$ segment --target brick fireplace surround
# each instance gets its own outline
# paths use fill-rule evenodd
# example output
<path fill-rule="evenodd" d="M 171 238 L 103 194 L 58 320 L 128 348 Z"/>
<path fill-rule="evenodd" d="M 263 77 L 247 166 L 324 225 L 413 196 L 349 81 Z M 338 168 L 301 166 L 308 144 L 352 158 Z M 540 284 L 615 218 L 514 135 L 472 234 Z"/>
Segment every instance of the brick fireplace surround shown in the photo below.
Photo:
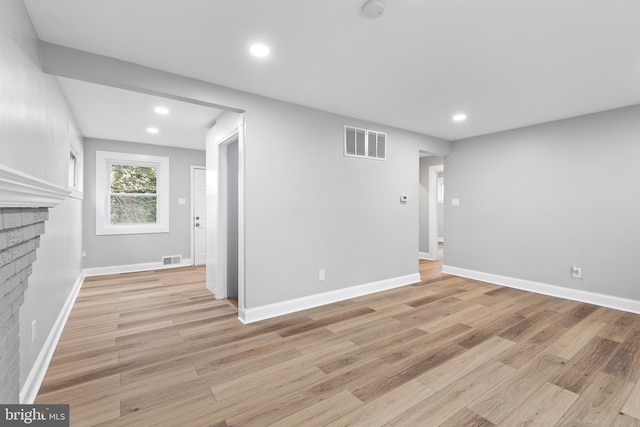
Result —
<path fill-rule="evenodd" d="M 45 222 L 48 218 L 49 209 L 62 202 L 69 193 L 68 190 L 10 168 L 0 164 L 0 404 L 20 403 L 20 307 L 24 301 L 28 280 L 40 241 L 40 237 L 45 231 Z"/>
<path fill-rule="evenodd" d="M 24 294 L 28 285 L 28 278 L 32 271 L 32 264 L 36 259 L 36 250 L 39 246 L 40 235 L 44 233 L 44 223 L 48 218 L 48 208 L 5 208 L 0 210 L 0 402 L 18 402 L 19 390 L 19 310 L 24 300 Z"/>

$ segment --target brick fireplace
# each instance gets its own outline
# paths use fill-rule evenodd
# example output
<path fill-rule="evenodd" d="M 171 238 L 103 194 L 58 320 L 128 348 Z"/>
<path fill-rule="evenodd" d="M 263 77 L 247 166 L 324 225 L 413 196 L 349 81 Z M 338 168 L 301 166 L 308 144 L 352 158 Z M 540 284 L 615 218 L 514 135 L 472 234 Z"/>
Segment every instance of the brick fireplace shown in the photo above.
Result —
<path fill-rule="evenodd" d="M 24 294 L 28 285 L 28 278 L 32 271 L 32 264 L 36 259 L 36 250 L 39 246 L 40 235 L 45 231 L 44 223 L 48 218 L 48 208 L 5 208 L 0 210 L 0 376 L 0 402 L 17 402 L 19 394 L 19 310 L 24 300 Z"/>
<path fill-rule="evenodd" d="M 20 318 L 19 313 L 28 284 L 28 278 L 32 271 L 32 265 L 37 257 L 36 253 L 40 240 L 40 236 L 44 234 L 49 209 L 60 203 L 70 191 L 17 171 L 0 165 L 0 403 L 19 403 L 20 383 Z"/>

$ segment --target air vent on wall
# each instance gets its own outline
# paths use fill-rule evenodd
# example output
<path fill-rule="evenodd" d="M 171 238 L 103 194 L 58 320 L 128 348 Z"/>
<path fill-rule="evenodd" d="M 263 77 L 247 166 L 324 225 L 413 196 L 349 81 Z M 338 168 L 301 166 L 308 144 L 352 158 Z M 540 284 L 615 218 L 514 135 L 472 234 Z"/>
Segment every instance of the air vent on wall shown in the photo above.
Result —
<path fill-rule="evenodd" d="M 361 157 L 382 160 L 386 160 L 386 134 L 379 132 L 363 129 L 347 126 L 345 126 L 344 143 L 344 152 L 345 156 Z"/>
<path fill-rule="evenodd" d="M 177 255 L 173 256 L 164 256 L 162 257 L 162 261 L 163 265 L 172 265 L 181 264 L 181 255 Z"/>

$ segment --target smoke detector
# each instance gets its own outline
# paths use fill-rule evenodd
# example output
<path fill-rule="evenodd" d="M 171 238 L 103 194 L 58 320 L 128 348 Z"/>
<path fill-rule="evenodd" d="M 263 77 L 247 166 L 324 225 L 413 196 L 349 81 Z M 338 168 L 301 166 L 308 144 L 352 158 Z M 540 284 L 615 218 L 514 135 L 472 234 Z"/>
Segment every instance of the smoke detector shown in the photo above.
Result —
<path fill-rule="evenodd" d="M 370 19 L 374 19 L 378 18 L 384 14 L 385 10 L 385 5 L 384 1 L 380 0 L 370 0 L 364 4 L 362 10 L 363 15 Z"/>

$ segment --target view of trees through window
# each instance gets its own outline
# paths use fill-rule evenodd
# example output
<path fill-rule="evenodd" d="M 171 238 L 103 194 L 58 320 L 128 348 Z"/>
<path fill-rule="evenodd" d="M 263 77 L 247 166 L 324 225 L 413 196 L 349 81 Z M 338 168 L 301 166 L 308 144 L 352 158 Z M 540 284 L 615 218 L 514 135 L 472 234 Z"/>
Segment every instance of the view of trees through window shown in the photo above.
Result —
<path fill-rule="evenodd" d="M 111 224 L 128 224 L 157 223 L 157 167 L 116 164 L 111 164 L 110 179 L 110 218 Z"/>

